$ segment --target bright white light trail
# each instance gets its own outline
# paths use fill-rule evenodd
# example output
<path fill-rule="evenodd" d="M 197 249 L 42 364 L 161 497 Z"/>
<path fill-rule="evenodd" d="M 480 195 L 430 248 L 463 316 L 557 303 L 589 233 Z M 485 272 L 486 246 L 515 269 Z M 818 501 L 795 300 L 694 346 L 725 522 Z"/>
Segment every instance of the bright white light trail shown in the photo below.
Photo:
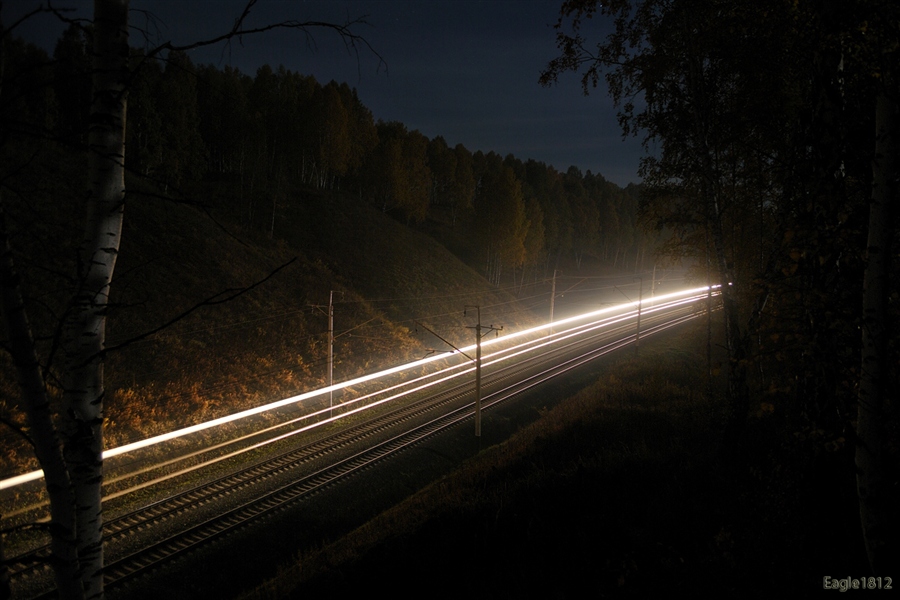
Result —
<path fill-rule="evenodd" d="M 475 350 L 475 343 L 446 354 L 439 354 L 308 392 L 166 433 L 104 451 L 102 458 L 106 459 L 175 439 L 282 407 L 363 383 Z M 709 291 L 708 287 L 704 286 L 635 301 L 623 303 L 515 332 L 482 342 L 482 348 L 561 326 L 615 312 L 681 297 L 695 296 Z M 43 470 L 36 470 L 0 481 L 0 491 L 43 478 Z M 296 433 L 355 413 L 361 410 L 438 383 L 438 381 L 356 409 L 303 428 L 291 433 Z M 494 354 L 500 354 L 520 347 L 516 346 Z M 462 363 L 449 368 L 456 369 L 469 363 Z M 620 320 L 627 319 L 634 315 L 628 314 Z M 309 418 L 324 411 L 302 417 Z M 463 371 L 452 376 L 459 376 L 468 371 Z M 359 401 L 374 394 L 355 399 Z M 405 382 L 390 389 L 411 383 Z M 425 379 L 435 373 L 418 378 Z M 697 298 L 687 298 L 686 302 Z M 714 285 L 713 290 L 721 286 Z M 381 389 L 376 394 L 386 391 Z M 520 350 L 517 354 L 528 350 Z"/>
<path fill-rule="evenodd" d="M 441 375 L 441 378 L 350 410 L 346 410 L 339 415 L 298 428 L 198 464 L 190 466 L 104 497 L 105 500 L 150 486 L 175 476 L 184 474 L 294 436 L 325 424 L 446 382 L 474 371 L 475 367 L 468 361 L 431 373 L 344 402 L 345 407 L 382 394 L 394 390 Z M 519 355 L 603 328 L 630 320 L 637 315 L 635 310 L 616 317 L 611 317 L 553 334 L 539 343 L 533 340 L 483 356 L 483 367 L 499 363 Z M 119 477 L 129 477 L 137 473 L 150 471 L 158 467 L 176 463 L 184 459 L 255 437 L 331 412 L 332 408 L 328 407 L 210 447 Z M 643 314 L 650 314 L 691 303 L 703 297 L 699 295 L 644 310 Z M 467 366 L 464 370 L 447 375 L 447 371 L 453 371 Z"/>

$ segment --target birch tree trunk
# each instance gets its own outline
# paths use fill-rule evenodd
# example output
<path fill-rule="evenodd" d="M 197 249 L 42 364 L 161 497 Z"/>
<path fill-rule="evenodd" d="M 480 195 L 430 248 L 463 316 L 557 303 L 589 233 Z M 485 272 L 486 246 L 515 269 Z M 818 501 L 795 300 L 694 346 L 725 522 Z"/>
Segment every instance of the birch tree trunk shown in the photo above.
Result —
<path fill-rule="evenodd" d="M 92 100 L 89 136 L 89 174 L 90 188 L 85 229 L 79 255 L 80 261 L 79 286 L 73 298 L 64 327 L 63 360 L 63 434 L 65 453 L 75 501 L 77 550 L 85 598 L 91 600 L 103 598 L 103 576 L 102 510 L 101 503 L 102 473 L 105 330 L 110 286 L 119 249 L 124 207 L 124 153 L 128 48 L 127 12 L 129 0 L 94 0 L 94 55 L 92 69 Z"/>
<path fill-rule="evenodd" d="M 881 92 L 876 104 L 876 138 L 867 245 L 867 259 L 864 277 L 861 372 L 858 396 L 857 439 L 855 459 L 861 524 L 872 575 L 886 573 L 897 566 L 897 540 L 890 522 L 896 519 L 896 507 L 890 500 L 895 483 L 888 470 L 884 427 L 887 379 L 889 366 L 888 351 L 888 323 L 887 300 L 889 289 L 889 264 L 898 181 L 898 105 Z"/>

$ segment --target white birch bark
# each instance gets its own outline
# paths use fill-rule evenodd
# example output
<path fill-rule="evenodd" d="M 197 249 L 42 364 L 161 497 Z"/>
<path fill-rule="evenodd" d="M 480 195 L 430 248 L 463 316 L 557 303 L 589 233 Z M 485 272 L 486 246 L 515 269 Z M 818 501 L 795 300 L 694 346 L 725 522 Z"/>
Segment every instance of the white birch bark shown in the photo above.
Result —
<path fill-rule="evenodd" d="M 63 389 L 65 457 L 68 465 L 76 507 L 76 539 L 85 599 L 93 600 L 103 597 L 103 559 L 101 494 L 102 474 L 104 382 L 103 356 L 110 285 L 120 244 L 124 202 L 124 154 L 128 44 L 127 16 L 129 0 L 94 0 L 94 55 L 92 69 L 92 100 L 89 136 L 89 176 L 90 186 L 86 224 L 80 252 L 80 285 L 72 301 L 64 327 L 63 358 L 64 362 Z"/>

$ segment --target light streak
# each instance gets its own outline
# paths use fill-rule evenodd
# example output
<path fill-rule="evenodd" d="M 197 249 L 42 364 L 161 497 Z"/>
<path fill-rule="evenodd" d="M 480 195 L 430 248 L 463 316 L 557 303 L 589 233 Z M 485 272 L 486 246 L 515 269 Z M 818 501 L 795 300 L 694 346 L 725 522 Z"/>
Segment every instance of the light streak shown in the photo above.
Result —
<path fill-rule="evenodd" d="M 103 460 L 199 432 L 323 395 L 438 361 L 474 350 L 477 344 L 472 344 L 448 353 L 435 355 L 311 391 L 242 411 L 106 450 L 102 454 Z M 484 341 L 482 347 L 494 345 L 540 332 L 551 327 L 555 329 L 565 325 L 619 311 L 641 307 L 646 304 L 654 305 L 666 300 L 709 292 L 709 287 L 703 286 L 636 301 L 619 304 L 518 331 Z M 41 469 L 0 480 L 0 491 L 41 479 L 44 473 Z M 396 397 L 391 397 L 316 423 L 301 429 L 302 431 L 355 413 L 366 408 L 380 404 Z M 714 284 L 713 289 L 721 287 Z M 631 318 L 629 314 L 622 319 Z M 308 415 L 303 418 L 309 418 L 314 415 Z M 462 365 L 455 365 L 452 370 Z M 411 391 L 397 396 L 405 395 Z"/>

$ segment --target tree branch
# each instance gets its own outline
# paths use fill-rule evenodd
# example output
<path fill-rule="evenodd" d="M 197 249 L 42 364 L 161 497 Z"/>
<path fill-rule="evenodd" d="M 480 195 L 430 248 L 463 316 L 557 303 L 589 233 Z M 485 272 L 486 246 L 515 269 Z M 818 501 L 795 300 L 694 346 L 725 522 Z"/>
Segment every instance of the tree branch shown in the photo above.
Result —
<path fill-rule="evenodd" d="M 258 281 L 244 288 L 230 288 L 219 292 L 205 299 L 168 321 L 139 335 L 114 345 L 107 346 L 103 351 L 104 355 L 111 351 L 119 350 L 130 345 L 148 338 L 182 320 L 202 307 L 213 306 L 226 303 L 262 285 L 281 271 L 296 261 L 298 257 L 295 257 L 275 269 Z"/>
<path fill-rule="evenodd" d="M 18 19 L 9 26 L 0 28 L 0 39 L 4 38 L 25 21 L 38 14 L 45 12 L 57 12 L 51 8 L 46 8 L 40 5 Z"/>
<path fill-rule="evenodd" d="M 22 438 L 33 448 L 35 448 L 35 444 L 33 440 L 25 431 L 22 426 L 18 424 L 4 416 L 0 416 L 0 423 L 4 424 L 11 430 Z"/>
<path fill-rule="evenodd" d="M 307 21 L 289 20 L 257 27 L 245 27 L 245 22 L 258 0 L 249 0 L 239 17 L 235 21 L 231 31 L 213 38 L 199 41 L 184 45 L 177 45 L 169 41 L 149 51 L 146 56 L 145 60 L 160 55 L 164 50 L 173 51 L 187 51 L 224 42 L 230 43 L 235 38 L 241 39 L 244 35 L 264 33 L 279 29 L 294 29 L 303 31 L 310 40 L 312 35 L 306 30 L 313 28 L 329 29 L 339 34 L 344 42 L 347 50 L 353 52 L 359 59 L 359 46 L 362 45 L 379 59 L 379 69 L 383 66 L 387 72 L 387 65 L 384 59 L 364 37 L 353 32 L 351 28 L 356 25 L 368 25 L 364 17 L 348 20 L 344 24 L 340 24 L 318 21 Z"/>

